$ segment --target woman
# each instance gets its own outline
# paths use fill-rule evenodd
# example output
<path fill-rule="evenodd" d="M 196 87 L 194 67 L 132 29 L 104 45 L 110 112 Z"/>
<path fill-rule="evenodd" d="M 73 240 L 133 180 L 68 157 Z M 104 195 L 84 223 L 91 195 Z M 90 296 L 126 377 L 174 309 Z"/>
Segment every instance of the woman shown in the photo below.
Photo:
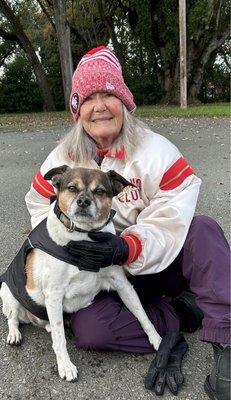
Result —
<path fill-rule="evenodd" d="M 33 228 L 46 217 L 50 206 L 50 199 L 54 192 L 52 185 L 43 179 L 44 174 L 51 168 L 66 164 L 72 167 L 78 165 L 100 168 L 104 171 L 115 170 L 136 186 L 133 190 L 125 191 L 113 201 L 113 207 L 116 212 L 114 219 L 117 234 L 113 237 L 97 233 L 90 235 L 94 242 L 83 242 L 69 247 L 69 251 L 79 257 L 84 256 L 89 267 L 94 268 L 94 256 L 97 252 L 101 257 L 101 268 L 114 264 L 123 264 L 136 288 L 148 315 L 162 337 L 166 332 L 179 330 L 179 320 L 169 300 L 189 287 L 196 297 L 197 304 L 204 313 L 203 323 L 199 335 L 200 340 L 212 342 L 216 355 L 216 362 L 212 373 L 206 380 L 205 388 L 210 397 L 224 400 L 229 398 L 228 385 L 219 369 L 227 370 L 230 338 L 228 277 L 229 271 L 229 249 L 221 228 L 209 217 L 193 217 L 201 182 L 177 148 L 165 138 L 153 132 L 131 115 L 135 108 L 133 97 L 123 80 L 121 67 L 118 60 L 110 50 L 102 46 L 90 51 L 81 59 L 73 76 L 70 106 L 75 125 L 71 131 L 51 153 L 35 176 L 30 190 L 25 197 Z M 147 353 L 153 351 L 137 321 L 113 293 L 101 293 L 90 306 L 74 314 L 71 321 L 77 347 L 99 350 L 115 350 Z"/>

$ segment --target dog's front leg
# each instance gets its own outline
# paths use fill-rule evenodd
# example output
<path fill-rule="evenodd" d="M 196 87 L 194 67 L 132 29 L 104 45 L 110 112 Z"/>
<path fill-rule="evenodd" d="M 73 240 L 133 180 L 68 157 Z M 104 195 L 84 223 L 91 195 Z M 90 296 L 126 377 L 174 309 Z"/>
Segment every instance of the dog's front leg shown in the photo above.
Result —
<path fill-rule="evenodd" d="M 161 337 L 158 333 L 153 325 L 149 319 L 145 311 L 135 290 L 131 284 L 127 279 L 123 271 L 122 270 L 119 277 L 117 271 L 115 276 L 111 275 L 111 283 L 114 288 L 117 292 L 125 305 L 133 314 L 137 318 L 148 337 L 149 341 L 153 346 L 155 350 L 158 350 L 159 346 L 161 342 Z"/>
<path fill-rule="evenodd" d="M 47 290 L 45 293 L 45 303 L 50 324 L 52 341 L 53 343 L 53 348 L 56 355 L 57 362 L 58 366 L 58 371 L 61 378 L 69 381 L 73 381 L 77 379 L 78 372 L 76 366 L 71 362 L 67 351 L 63 319 L 63 309 L 62 307 L 63 293 L 59 291 L 53 291 Z"/>

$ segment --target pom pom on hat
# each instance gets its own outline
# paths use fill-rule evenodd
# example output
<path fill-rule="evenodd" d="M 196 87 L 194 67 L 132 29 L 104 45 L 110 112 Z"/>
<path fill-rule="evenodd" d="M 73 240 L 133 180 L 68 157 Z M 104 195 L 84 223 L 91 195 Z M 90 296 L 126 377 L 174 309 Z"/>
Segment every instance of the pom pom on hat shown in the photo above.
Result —
<path fill-rule="evenodd" d="M 135 110 L 136 106 L 133 100 L 133 96 L 132 94 L 124 82 L 121 65 L 120 65 L 119 61 L 113 52 L 103 45 L 98 47 L 94 48 L 84 55 L 77 66 L 72 79 L 72 89 L 70 99 L 70 108 L 72 116 L 75 122 L 78 119 L 80 107 L 86 99 L 88 97 L 94 93 L 99 92 L 107 92 L 119 98 L 131 113 Z"/>

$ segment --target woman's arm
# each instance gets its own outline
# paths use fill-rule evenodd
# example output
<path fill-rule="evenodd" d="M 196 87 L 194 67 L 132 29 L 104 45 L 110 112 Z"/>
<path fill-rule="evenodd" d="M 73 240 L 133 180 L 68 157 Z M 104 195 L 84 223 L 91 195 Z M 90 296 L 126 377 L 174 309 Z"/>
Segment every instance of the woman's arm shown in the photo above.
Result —
<path fill-rule="evenodd" d="M 133 235 L 137 237 L 140 241 L 142 246 L 142 250 L 138 258 L 132 263 L 124 266 L 132 275 L 157 273 L 168 267 L 172 263 L 179 253 L 184 243 L 191 222 L 195 211 L 201 181 L 193 174 L 186 178 L 179 186 L 165 190 L 160 188 L 153 198 L 148 206 L 141 211 L 137 218 L 136 224 L 129 227 L 123 231 L 122 236 Z"/>

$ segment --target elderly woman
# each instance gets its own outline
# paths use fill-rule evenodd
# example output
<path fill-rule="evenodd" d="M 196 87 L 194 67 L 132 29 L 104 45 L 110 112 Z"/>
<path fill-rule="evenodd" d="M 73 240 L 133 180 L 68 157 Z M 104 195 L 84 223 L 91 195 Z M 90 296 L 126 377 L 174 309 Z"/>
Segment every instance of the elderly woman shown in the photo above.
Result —
<path fill-rule="evenodd" d="M 131 114 L 135 109 L 133 96 L 124 82 L 120 63 L 116 57 L 108 48 L 101 46 L 90 51 L 81 59 L 73 76 L 70 105 L 73 118 L 75 122 L 73 129 L 49 155 L 35 176 L 30 190 L 26 196 L 26 203 L 31 216 L 33 228 L 47 216 L 50 205 L 50 199 L 54 192 L 53 186 L 42 177 L 51 168 L 66 164 L 71 167 L 82 165 L 100 169 L 104 171 L 115 170 L 136 186 L 132 191 L 124 191 L 112 201 L 116 213 L 114 219 L 117 235 L 95 233 L 90 235 L 94 242 L 81 242 L 69 247 L 70 252 L 87 261 L 87 268 L 94 270 L 94 254 L 100 255 L 100 268 L 115 264 L 122 264 L 126 270 L 139 295 L 147 313 L 160 335 L 180 329 L 180 322 L 169 300 L 188 288 L 195 294 L 197 304 L 203 312 L 202 327 L 199 334 L 200 340 L 213 343 L 215 357 L 215 365 L 211 374 L 206 380 L 205 389 L 211 399 L 229 400 L 229 387 L 228 374 L 230 347 L 229 302 L 229 250 L 227 242 L 220 227 L 211 218 L 203 216 L 194 217 L 195 209 L 201 181 L 196 177 L 192 168 L 174 145 L 162 136 L 153 132 Z M 80 348 L 99 350 L 116 350 L 130 352 L 148 353 L 153 350 L 136 318 L 128 311 L 115 294 L 102 292 L 98 295 L 90 306 L 77 312 L 71 319 L 72 328 L 75 335 L 75 345 Z"/>

